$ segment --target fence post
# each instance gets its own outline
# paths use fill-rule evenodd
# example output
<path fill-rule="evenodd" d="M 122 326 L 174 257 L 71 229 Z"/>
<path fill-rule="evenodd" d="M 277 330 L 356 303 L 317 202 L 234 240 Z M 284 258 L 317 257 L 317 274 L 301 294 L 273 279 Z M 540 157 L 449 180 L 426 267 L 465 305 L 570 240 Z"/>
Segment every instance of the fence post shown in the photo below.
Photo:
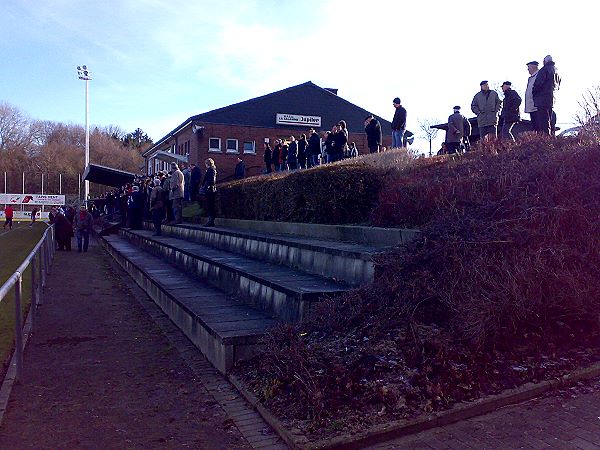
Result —
<path fill-rule="evenodd" d="M 37 310 L 36 312 L 37 306 L 37 291 L 38 291 L 36 283 L 36 256 L 35 254 L 31 260 L 31 299 L 30 303 L 31 319 L 31 330 L 33 331 L 35 325 Z"/>
<path fill-rule="evenodd" d="M 38 305 L 42 304 L 42 291 L 44 283 L 43 282 L 43 268 L 42 270 L 43 264 L 43 246 L 41 246 L 37 256 L 38 258 L 38 265 L 37 263 L 38 274 L 37 281 L 38 279 L 37 299 Z"/>
<path fill-rule="evenodd" d="M 15 343 L 16 365 L 16 375 L 15 380 L 19 381 L 22 375 L 23 355 L 23 336 L 21 304 L 22 290 L 22 274 L 19 273 L 15 286 Z"/>

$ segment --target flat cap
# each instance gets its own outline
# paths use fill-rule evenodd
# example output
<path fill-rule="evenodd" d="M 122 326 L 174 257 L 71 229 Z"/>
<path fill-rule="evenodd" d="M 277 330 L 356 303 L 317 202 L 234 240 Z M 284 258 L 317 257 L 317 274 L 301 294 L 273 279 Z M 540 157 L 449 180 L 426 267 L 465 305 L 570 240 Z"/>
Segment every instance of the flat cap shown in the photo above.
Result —
<path fill-rule="evenodd" d="M 533 65 L 538 66 L 539 64 L 539 62 L 534 60 L 529 62 L 525 65 Z"/>
<path fill-rule="evenodd" d="M 484 80 L 480 82 L 480 86 L 481 86 L 488 83 L 488 80 Z"/>

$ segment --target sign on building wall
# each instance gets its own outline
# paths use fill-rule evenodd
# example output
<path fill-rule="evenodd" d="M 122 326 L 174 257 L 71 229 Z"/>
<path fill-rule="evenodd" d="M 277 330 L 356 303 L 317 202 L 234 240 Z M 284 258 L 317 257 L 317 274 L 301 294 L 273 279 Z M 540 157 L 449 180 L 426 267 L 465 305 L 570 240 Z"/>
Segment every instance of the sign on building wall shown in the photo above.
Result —
<path fill-rule="evenodd" d="M 320 127 L 321 125 L 321 116 L 309 116 L 293 114 L 276 113 L 276 124 L 283 125 L 303 126 Z"/>
<path fill-rule="evenodd" d="M 48 206 L 56 205 L 60 206 L 65 204 L 65 195 L 56 195 L 34 194 L 0 194 L 0 204 L 14 204 L 19 205 L 23 204 L 36 205 L 50 205 Z"/>

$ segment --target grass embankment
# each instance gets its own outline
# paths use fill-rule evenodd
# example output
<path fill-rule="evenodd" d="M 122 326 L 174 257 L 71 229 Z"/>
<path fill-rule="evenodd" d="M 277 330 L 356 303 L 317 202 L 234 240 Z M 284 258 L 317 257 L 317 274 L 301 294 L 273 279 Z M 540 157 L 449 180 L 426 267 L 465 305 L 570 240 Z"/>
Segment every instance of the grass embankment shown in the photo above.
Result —
<path fill-rule="evenodd" d="M 330 436 L 389 421 L 415 417 L 529 382 L 551 378 L 600 358 L 600 145 L 594 140 L 527 137 L 517 144 L 489 143 L 462 157 L 441 157 L 403 162 L 399 168 L 383 163 L 389 155 L 372 156 L 318 171 L 285 175 L 260 187 L 255 179 L 220 189 L 224 199 L 236 192 L 243 196 L 260 192 L 267 198 L 254 201 L 270 208 L 268 212 L 240 204 L 232 208 L 245 218 L 300 219 L 331 223 L 341 216 L 333 208 L 348 212 L 353 204 L 352 220 L 379 226 L 396 226 L 422 229 L 422 239 L 409 247 L 400 248 L 377 261 L 376 280 L 370 285 L 319 304 L 307 322 L 294 326 L 282 326 L 266 337 L 261 355 L 237 370 L 253 391 L 280 419 L 314 437 Z M 292 199 L 296 185 L 303 194 L 308 178 L 316 192 L 310 194 L 311 202 L 280 202 L 270 200 L 276 191 L 286 191 Z M 377 178 L 380 186 L 361 199 L 364 180 Z M 355 193 L 348 205 L 334 205 L 346 197 L 342 187 Z M 301 210 L 310 203 L 309 213 Z"/>
<path fill-rule="evenodd" d="M 47 227 L 44 223 L 36 223 L 34 227 L 30 227 L 25 223 L 16 222 L 12 231 L 0 229 L 0 286 L 4 283 L 16 270 L 39 241 Z M 2 377 L 13 347 L 14 337 L 14 289 L 10 294 L 0 302 L 0 360 L 4 363 L 1 372 Z M 22 311 L 24 315 L 29 308 L 31 297 L 31 267 L 24 272 L 23 282 Z"/>

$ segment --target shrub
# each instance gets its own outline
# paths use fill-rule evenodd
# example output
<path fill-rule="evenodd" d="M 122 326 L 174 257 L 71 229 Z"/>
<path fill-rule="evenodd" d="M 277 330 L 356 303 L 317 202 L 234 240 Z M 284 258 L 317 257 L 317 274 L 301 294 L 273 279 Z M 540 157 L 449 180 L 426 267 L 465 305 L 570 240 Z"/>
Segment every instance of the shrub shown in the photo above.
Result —
<path fill-rule="evenodd" d="M 378 155 L 368 155 L 353 159 L 300 171 L 276 173 L 227 183 L 220 187 L 218 193 L 221 216 L 240 219 L 301 222 L 332 224 L 354 224 L 367 222 L 377 202 L 383 181 L 390 171 L 409 165 L 414 159 L 404 150 L 397 150 Z"/>
<path fill-rule="evenodd" d="M 258 393 L 265 384 L 274 387 L 269 398 L 262 398 L 288 419 L 309 420 L 308 428 L 316 429 L 329 419 L 357 414 L 365 424 L 373 419 L 373 408 L 392 411 L 396 418 L 445 406 L 537 378 L 556 375 L 547 365 L 531 361 L 556 359 L 553 368 L 583 352 L 572 353 L 573 349 L 599 348 L 600 305 L 600 145 L 595 141 L 530 137 L 517 144 L 489 143 L 464 157 L 434 158 L 386 173 L 370 222 L 376 225 L 420 227 L 423 238 L 408 248 L 399 248 L 377 261 L 377 278 L 373 284 L 320 303 L 309 320 L 296 326 L 277 330 L 266 338 L 266 351 L 252 363 L 252 384 Z"/>

